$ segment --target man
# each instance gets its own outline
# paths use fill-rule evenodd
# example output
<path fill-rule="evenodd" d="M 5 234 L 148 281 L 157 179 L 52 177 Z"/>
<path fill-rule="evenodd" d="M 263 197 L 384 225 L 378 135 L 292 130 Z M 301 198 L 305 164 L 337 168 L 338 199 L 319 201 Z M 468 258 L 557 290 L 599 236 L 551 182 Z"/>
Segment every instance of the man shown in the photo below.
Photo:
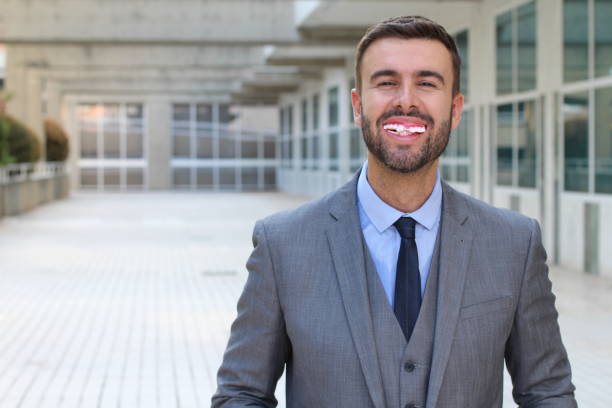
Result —
<path fill-rule="evenodd" d="M 495 208 L 457 192 L 440 180 L 437 160 L 446 147 L 451 129 L 458 125 L 464 101 L 459 89 L 459 58 L 455 44 L 443 27 L 423 17 L 396 17 L 373 26 L 359 43 L 356 54 L 356 90 L 351 91 L 354 116 L 368 147 L 368 160 L 358 175 L 340 190 L 298 209 L 272 216 L 256 223 L 253 240 L 255 248 L 247 264 L 249 273 L 218 379 L 218 389 L 213 399 L 213 407 L 275 406 L 274 387 L 286 366 L 287 407 L 453 407 L 501 407 L 504 359 L 512 376 L 516 403 L 525 407 L 575 407 L 569 363 L 561 339 L 538 224 L 533 219 Z"/>

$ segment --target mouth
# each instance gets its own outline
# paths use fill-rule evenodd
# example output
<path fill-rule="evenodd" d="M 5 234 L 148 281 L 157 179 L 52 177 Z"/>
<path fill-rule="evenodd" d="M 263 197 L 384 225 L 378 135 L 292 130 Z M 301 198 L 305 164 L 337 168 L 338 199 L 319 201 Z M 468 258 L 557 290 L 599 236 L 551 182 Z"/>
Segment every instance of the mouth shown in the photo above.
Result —
<path fill-rule="evenodd" d="M 423 134 L 427 131 L 427 125 L 422 123 L 417 123 L 389 122 L 383 125 L 383 129 L 389 134 L 396 137 L 405 138 L 415 138 Z"/>

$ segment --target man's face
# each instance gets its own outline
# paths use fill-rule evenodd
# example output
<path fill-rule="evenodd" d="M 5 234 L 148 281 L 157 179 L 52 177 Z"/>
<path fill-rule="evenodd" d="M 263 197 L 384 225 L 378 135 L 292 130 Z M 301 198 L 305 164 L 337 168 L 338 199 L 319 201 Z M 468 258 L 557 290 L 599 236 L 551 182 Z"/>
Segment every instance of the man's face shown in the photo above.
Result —
<path fill-rule="evenodd" d="M 452 96 L 453 78 L 451 54 L 440 41 L 425 39 L 409 39 L 385 38 L 374 41 L 363 54 L 361 66 L 361 92 L 352 89 L 352 101 L 355 123 L 361 126 L 365 143 L 368 147 L 370 159 L 377 160 L 390 169 L 404 173 L 414 172 L 435 161 L 446 147 L 451 129 L 458 127 L 463 103 L 463 94 Z"/>

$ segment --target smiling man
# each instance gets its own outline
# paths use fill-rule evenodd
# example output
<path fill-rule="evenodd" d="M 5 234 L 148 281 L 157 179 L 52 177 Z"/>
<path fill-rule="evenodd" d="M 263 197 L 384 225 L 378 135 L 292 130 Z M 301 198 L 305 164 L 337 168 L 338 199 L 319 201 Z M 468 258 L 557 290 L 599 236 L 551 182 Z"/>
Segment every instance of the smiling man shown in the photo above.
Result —
<path fill-rule="evenodd" d="M 509 211 L 496 209 L 452 189 L 440 179 L 438 159 L 448 143 L 450 131 L 459 124 L 464 99 L 459 90 L 460 61 L 454 41 L 441 26 L 424 17 L 397 17 L 372 26 L 359 43 L 356 54 L 356 88 L 351 95 L 356 124 L 361 126 L 369 158 L 353 180 L 339 190 L 295 210 L 272 216 L 256 223 L 253 238 L 255 248 L 247 264 L 249 272 L 218 379 L 218 388 L 213 400 L 213 407 L 276 406 L 274 392 L 278 378 L 286 367 L 287 407 L 411 407 L 484 408 L 501 406 L 504 360 L 513 380 L 515 401 L 522 407 L 576 407 L 569 363 L 561 339 L 537 221 Z"/>

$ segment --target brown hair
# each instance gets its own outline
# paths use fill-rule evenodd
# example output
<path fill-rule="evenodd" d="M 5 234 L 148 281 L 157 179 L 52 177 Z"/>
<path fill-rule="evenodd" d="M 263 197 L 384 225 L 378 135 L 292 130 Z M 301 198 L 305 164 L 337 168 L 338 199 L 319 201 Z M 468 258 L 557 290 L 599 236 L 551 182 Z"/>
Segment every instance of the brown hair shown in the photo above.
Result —
<path fill-rule="evenodd" d="M 424 17 L 418 16 L 401 16 L 388 19 L 374 25 L 369 28 L 364 35 L 357 46 L 355 58 L 356 62 L 355 69 L 356 87 L 359 92 L 361 89 L 361 73 L 360 73 L 362 57 L 368 47 L 376 40 L 386 38 L 417 39 L 430 39 L 439 41 L 447 48 L 451 55 L 454 76 L 453 85 L 453 95 L 460 93 L 460 68 L 461 60 L 454 40 L 442 26 L 435 22 Z"/>

